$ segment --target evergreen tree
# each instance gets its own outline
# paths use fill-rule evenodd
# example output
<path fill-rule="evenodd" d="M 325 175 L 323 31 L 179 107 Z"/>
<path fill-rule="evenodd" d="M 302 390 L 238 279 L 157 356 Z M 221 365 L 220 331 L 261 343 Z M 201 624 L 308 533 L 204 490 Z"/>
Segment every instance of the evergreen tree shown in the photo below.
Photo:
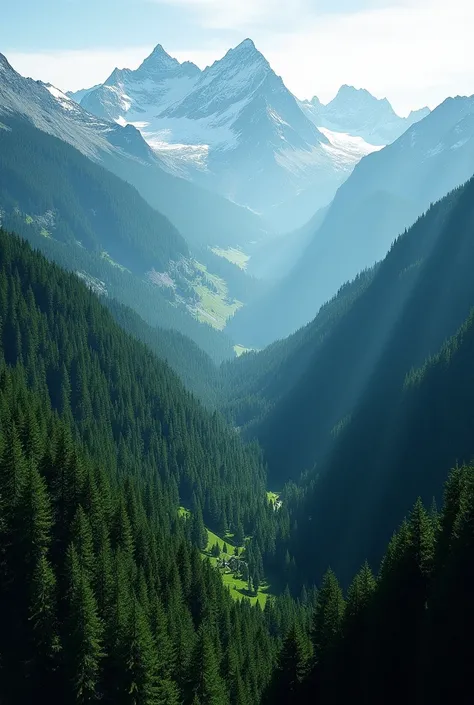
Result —
<path fill-rule="evenodd" d="M 209 705 L 228 705 L 229 700 L 223 680 L 220 674 L 220 666 L 212 634 L 212 627 L 209 623 L 203 622 L 199 629 L 190 667 L 190 679 L 191 687 L 189 693 L 189 702 L 193 703 L 196 698 L 201 703 L 206 703 Z"/>
<path fill-rule="evenodd" d="M 99 683 L 101 663 L 104 654 L 102 648 L 103 626 L 98 614 L 97 605 L 86 573 L 80 564 L 80 560 L 74 545 L 69 545 L 67 559 L 68 593 L 68 603 L 69 611 L 66 630 L 63 638 L 67 663 L 67 668 L 71 684 L 71 698 L 76 702 L 85 704 L 96 701 L 99 697 Z"/>

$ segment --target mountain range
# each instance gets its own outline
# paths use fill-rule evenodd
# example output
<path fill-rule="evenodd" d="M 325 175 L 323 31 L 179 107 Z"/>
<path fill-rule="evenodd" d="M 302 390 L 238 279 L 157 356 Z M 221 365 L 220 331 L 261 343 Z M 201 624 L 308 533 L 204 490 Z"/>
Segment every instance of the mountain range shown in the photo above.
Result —
<path fill-rule="evenodd" d="M 124 126 L 91 114 L 54 86 L 23 77 L 14 70 L 4 56 L 0 54 L 0 113 L 22 115 L 40 129 L 70 144 L 87 156 L 134 185 L 144 198 L 155 208 L 168 217 L 190 244 L 198 243 L 215 244 L 236 244 L 260 239 L 266 231 L 259 218 L 248 209 L 241 207 L 218 195 L 169 173 L 164 164 L 143 138 L 138 129 L 128 124 Z M 186 201 L 186 208 L 181 207 Z"/>
<path fill-rule="evenodd" d="M 348 85 L 342 85 L 333 100 L 324 106 L 316 95 L 309 101 L 300 101 L 300 105 L 305 113 L 316 125 L 338 131 L 360 136 L 370 144 L 379 145 L 385 145 L 391 143 L 407 130 L 411 125 L 427 116 L 430 112 L 428 107 L 412 111 L 406 118 L 398 117 L 387 98 L 377 99 L 365 89 L 357 89 Z"/>
<path fill-rule="evenodd" d="M 333 201 L 324 214 L 308 224 L 314 230 L 311 238 L 304 232 L 305 246 L 298 261 L 287 276 L 279 282 L 261 299 L 235 316 L 228 330 L 245 345 L 258 348 L 292 332 L 312 319 L 321 305 L 335 294 L 338 288 L 365 268 L 382 259 L 394 240 L 437 200 L 472 176 L 474 157 L 474 97 L 448 98 L 425 118 L 413 125 L 393 143 L 361 160 L 345 183 L 339 188 Z"/>
<path fill-rule="evenodd" d="M 136 70 L 115 69 L 103 85 L 78 94 L 83 108 L 101 118 L 135 125 L 172 173 L 185 177 L 257 212 L 279 229 L 304 222 L 320 207 L 326 205 L 361 157 L 377 149 L 376 143 L 369 144 L 356 131 L 319 123 L 291 93 L 250 39 L 246 39 L 222 58 L 203 70 L 189 62 L 180 63 L 168 55 L 159 44 Z M 376 118 L 383 124 L 383 115 Z"/>

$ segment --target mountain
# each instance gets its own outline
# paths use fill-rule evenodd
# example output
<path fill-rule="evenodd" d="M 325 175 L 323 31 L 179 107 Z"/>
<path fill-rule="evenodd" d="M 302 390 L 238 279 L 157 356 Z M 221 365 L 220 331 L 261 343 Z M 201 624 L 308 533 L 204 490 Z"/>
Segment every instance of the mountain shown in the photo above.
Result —
<path fill-rule="evenodd" d="M 80 103 L 82 99 L 86 95 L 93 90 L 94 90 L 102 84 L 96 84 L 90 88 L 82 89 L 75 91 L 66 91 L 65 95 L 76 102 L 76 103 Z"/>
<path fill-rule="evenodd" d="M 330 131 L 322 132 L 304 115 L 296 100 L 249 38 L 202 72 L 191 62 L 179 63 L 158 46 L 136 71 L 115 69 L 105 83 L 82 98 L 81 106 L 102 118 L 135 125 L 172 173 L 184 176 L 260 213 L 281 228 L 285 209 L 287 223 L 295 215 L 302 224 L 320 207 L 329 203 L 337 187 L 347 176 L 361 157 L 375 148 L 361 140 L 342 139 Z M 312 203 L 297 199 L 298 208 L 292 204 L 295 196 L 311 188 Z M 278 217 L 272 215 L 279 204 Z"/>
<path fill-rule="evenodd" d="M 0 214 L 3 225 L 19 233 L 36 247 L 66 268 L 78 272 L 101 296 L 115 298 L 133 308 L 152 326 L 177 330 L 190 337 L 217 362 L 233 355 L 231 342 L 222 333 L 198 321 L 202 296 L 212 294 L 209 288 L 216 286 L 192 256 L 186 243 L 173 225 L 145 201 L 133 187 L 85 156 L 68 144 L 36 128 L 26 119 L 4 114 L 0 118 Z"/>
<path fill-rule="evenodd" d="M 47 132 L 72 145 L 84 154 L 135 186 L 142 196 L 155 208 L 169 218 L 189 243 L 222 244 L 238 244 L 259 239 L 264 236 L 265 231 L 259 218 L 248 209 L 237 206 L 226 199 L 170 174 L 164 169 L 164 165 L 145 141 L 138 130 L 131 125 L 122 126 L 104 119 L 100 119 L 86 111 L 65 94 L 52 86 L 24 78 L 14 71 L 5 57 L 0 55 L 0 114 L 11 114 L 25 117 L 41 130 Z"/>
<path fill-rule="evenodd" d="M 332 296 L 343 283 L 384 257 L 394 239 L 434 202 L 471 177 L 474 169 L 474 97 L 449 98 L 425 118 L 411 127 L 395 142 L 363 159 L 348 179 L 339 189 L 323 221 L 290 274 L 264 297 L 232 319 L 229 330 L 232 336 L 245 346 L 258 348 L 291 332 L 311 320 L 320 306 Z"/>
<path fill-rule="evenodd" d="M 344 288 L 310 325 L 288 340 L 231 364 L 228 376 L 231 381 L 228 411 L 236 423 L 247 424 L 246 434 L 257 437 L 265 451 L 271 486 L 280 489 L 288 479 L 300 482 L 300 494 L 281 494 L 296 528 L 286 546 L 296 562 L 297 582 L 318 580 L 329 563 L 345 583 L 366 558 L 375 567 L 392 532 L 419 496 L 428 504 L 434 495 L 438 502 L 448 468 L 474 457 L 469 409 L 473 400 L 472 365 L 474 288 L 470 274 L 474 261 L 472 236 L 474 179 L 437 203 L 395 242 L 385 259 L 375 269 Z"/>
<path fill-rule="evenodd" d="M 335 98 L 326 105 L 322 104 L 316 96 L 310 101 L 300 101 L 303 110 L 316 126 L 328 128 L 352 135 L 359 135 L 370 144 L 379 145 L 385 145 L 391 143 L 399 137 L 412 125 L 427 116 L 431 111 L 426 107 L 415 111 L 411 111 L 408 117 L 404 118 L 398 116 L 386 98 L 378 99 L 364 89 L 358 89 L 344 84 L 339 90 Z"/>

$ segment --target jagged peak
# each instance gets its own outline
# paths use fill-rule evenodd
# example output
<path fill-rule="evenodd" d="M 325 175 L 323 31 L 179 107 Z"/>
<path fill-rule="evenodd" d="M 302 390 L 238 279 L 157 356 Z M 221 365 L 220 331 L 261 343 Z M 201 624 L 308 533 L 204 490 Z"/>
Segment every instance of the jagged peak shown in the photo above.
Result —
<path fill-rule="evenodd" d="M 323 106 L 322 102 L 320 100 L 317 96 L 313 96 L 309 102 L 311 102 L 309 103 L 315 107 L 319 107 L 318 108 Z"/>
<path fill-rule="evenodd" d="M 252 39 L 248 38 L 246 38 L 239 44 L 235 47 L 236 50 L 241 49 L 258 51 Z"/>
<path fill-rule="evenodd" d="M 424 117 L 428 115 L 431 111 L 429 107 L 428 106 L 424 106 L 424 107 L 417 109 L 411 110 L 408 116 L 409 119 L 416 116 L 420 116 L 420 115 Z"/>
<path fill-rule="evenodd" d="M 380 99 L 377 98 L 366 89 L 364 88 L 357 88 L 351 85 L 343 84 L 339 89 L 335 98 L 355 95 L 362 98 L 383 103 L 388 103 L 388 100 L 386 98 Z"/>
<path fill-rule="evenodd" d="M 116 66 L 106 81 L 104 85 L 113 85 L 123 81 L 125 76 L 131 73 L 131 69 L 120 69 Z"/>
<path fill-rule="evenodd" d="M 5 70 L 14 71 L 13 67 L 11 66 L 6 57 L 6 56 L 1 53 L 0 54 L 0 68 Z"/>
<path fill-rule="evenodd" d="M 177 59 L 172 57 L 166 52 L 161 44 L 157 44 L 148 57 L 143 61 L 138 70 L 149 69 L 169 69 L 178 67 L 180 65 Z"/>
<path fill-rule="evenodd" d="M 254 43 L 250 38 L 246 38 L 235 47 L 229 50 L 224 57 L 224 59 L 239 59 L 239 61 L 260 61 L 263 63 L 268 64 L 268 63 L 264 56 L 257 48 Z"/>
<path fill-rule="evenodd" d="M 328 103 L 326 107 L 332 108 L 336 107 L 339 108 L 346 103 L 361 106 L 378 106 L 378 108 L 383 108 L 388 112 L 396 116 L 396 114 L 387 98 L 378 98 L 364 88 L 358 88 L 344 83 L 339 89 L 334 99 Z"/>

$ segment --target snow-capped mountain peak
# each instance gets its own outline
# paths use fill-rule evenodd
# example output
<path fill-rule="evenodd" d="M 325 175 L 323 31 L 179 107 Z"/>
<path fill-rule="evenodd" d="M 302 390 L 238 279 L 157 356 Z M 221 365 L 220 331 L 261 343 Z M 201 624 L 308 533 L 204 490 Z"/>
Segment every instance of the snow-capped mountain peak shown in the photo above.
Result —
<path fill-rule="evenodd" d="M 267 60 L 256 48 L 252 40 L 246 39 L 236 47 L 228 51 L 222 59 L 216 61 L 203 71 L 192 91 L 183 101 L 167 110 L 162 114 L 171 117 L 183 117 L 198 119 L 221 113 L 240 103 L 241 110 L 248 102 L 265 80 L 268 74 L 274 74 Z"/>
<path fill-rule="evenodd" d="M 189 76 L 195 76 L 199 74 L 200 70 L 196 65 L 191 62 L 185 62 L 182 64 L 176 59 L 170 56 L 164 49 L 161 44 L 158 44 L 147 58 L 146 58 L 135 72 L 136 76 L 141 78 L 148 77 L 155 80 L 161 79 L 166 75 L 174 75 L 185 74 Z"/>
<path fill-rule="evenodd" d="M 107 86 L 112 85 L 118 85 L 119 83 L 123 83 L 126 79 L 132 72 L 131 70 L 126 68 L 124 69 L 119 69 L 117 66 L 103 84 Z M 100 88 L 99 84 L 96 88 Z"/>
<path fill-rule="evenodd" d="M 397 115 L 387 98 L 378 98 L 374 96 L 366 89 L 359 89 L 344 83 L 339 89 L 335 97 L 326 105 L 322 104 L 316 96 L 310 101 L 301 101 L 300 106 L 305 113 L 316 126 L 360 136 L 373 145 L 385 145 L 394 141 L 414 123 L 420 120 L 429 113 L 429 108 L 424 108 L 411 112 L 407 118 L 403 118 Z"/>
<path fill-rule="evenodd" d="M 315 198 L 302 217 L 309 217 L 314 209 L 328 202 L 336 189 L 361 156 L 375 148 L 347 135 L 340 139 L 323 134 L 307 115 L 251 39 L 247 38 L 201 72 L 193 63 L 180 62 L 168 55 L 161 45 L 157 46 L 136 71 L 116 69 L 103 86 L 91 92 L 82 99 L 81 105 L 93 114 L 115 120 L 121 125 L 132 124 L 139 128 L 143 136 L 172 173 L 189 178 L 259 212 L 268 212 L 274 205 L 297 196 L 302 191 L 314 187 Z M 342 88 L 340 98 L 354 89 Z"/>
<path fill-rule="evenodd" d="M 351 113 L 364 110 L 373 110 L 391 117 L 396 115 L 389 101 L 385 98 L 379 99 L 374 96 L 367 90 L 362 88 L 358 89 L 349 85 L 345 84 L 340 87 L 336 96 L 325 108 L 336 114 L 339 111 L 348 111 Z"/>

